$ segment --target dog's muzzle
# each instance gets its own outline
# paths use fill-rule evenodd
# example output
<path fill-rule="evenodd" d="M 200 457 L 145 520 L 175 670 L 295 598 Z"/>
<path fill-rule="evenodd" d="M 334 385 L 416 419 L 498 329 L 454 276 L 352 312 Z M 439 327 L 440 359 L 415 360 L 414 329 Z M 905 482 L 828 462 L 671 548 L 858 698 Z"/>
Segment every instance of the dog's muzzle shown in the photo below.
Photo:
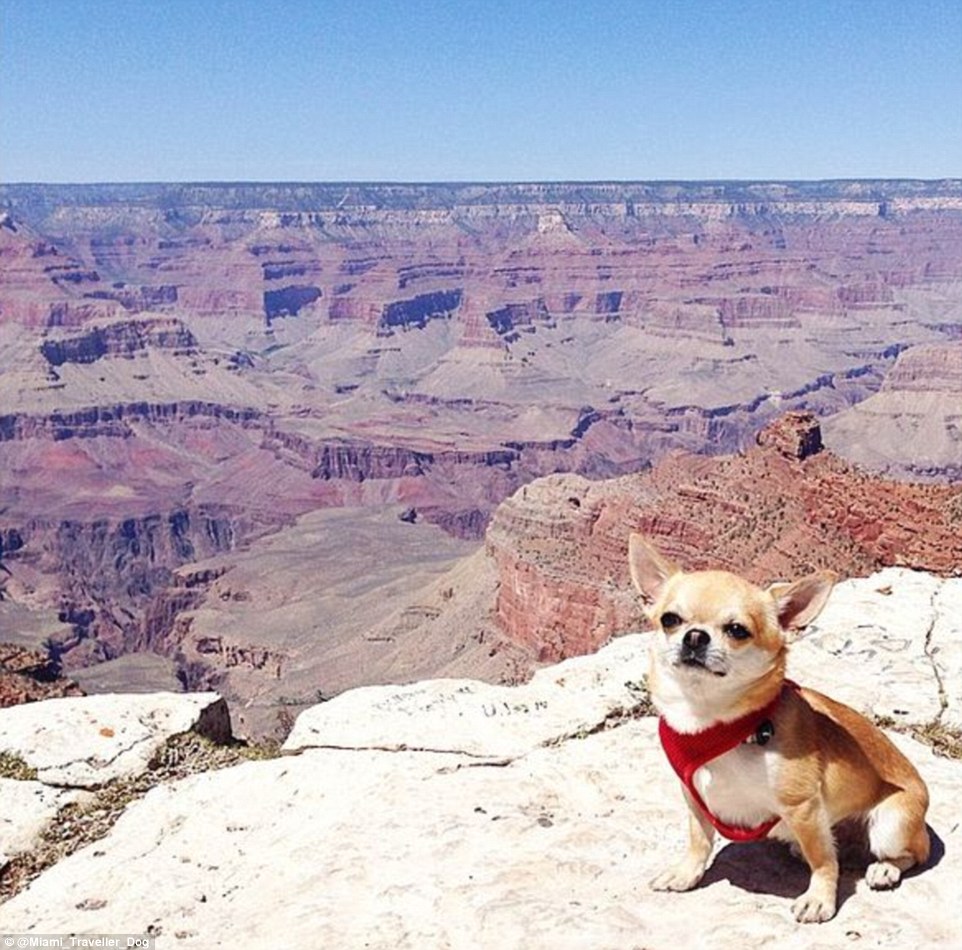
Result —
<path fill-rule="evenodd" d="M 680 651 L 681 662 L 693 665 L 704 665 L 711 641 L 711 637 L 706 630 L 694 628 L 686 631 L 683 636 Z"/>
<path fill-rule="evenodd" d="M 678 649 L 677 662 L 684 666 L 703 669 L 717 676 L 724 676 L 727 671 L 716 650 L 714 657 L 711 650 L 711 635 L 706 631 L 699 628 L 693 628 L 685 631 Z"/>

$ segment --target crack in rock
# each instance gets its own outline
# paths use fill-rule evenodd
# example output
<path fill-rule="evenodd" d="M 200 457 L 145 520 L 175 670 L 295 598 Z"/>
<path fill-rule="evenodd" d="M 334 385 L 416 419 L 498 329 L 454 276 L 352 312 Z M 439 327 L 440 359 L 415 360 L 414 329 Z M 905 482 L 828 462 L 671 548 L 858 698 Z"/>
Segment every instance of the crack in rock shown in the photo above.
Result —
<path fill-rule="evenodd" d="M 934 721 L 940 724 L 948 706 L 948 699 L 941 673 L 932 648 L 932 638 L 936 627 L 942 615 L 937 603 L 941 596 L 943 589 L 941 585 L 935 588 L 930 596 L 930 608 L 932 612 L 931 621 L 925 635 L 923 651 L 928 659 L 937 685 L 940 710 Z"/>
<path fill-rule="evenodd" d="M 86 782 L 78 784 L 70 781 L 58 781 L 54 778 L 46 777 L 47 773 L 59 773 L 70 770 L 74 766 L 83 765 L 94 771 L 99 771 L 108 767 L 124 755 L 132 752 L 138 747 L 149 741 L 150 737 L 131 740 L 130 744 L 119 748 L 114 754 L 107 757 L 97 755 L 91 756 L 83 756 L 73 759 L 60 762 L 53 766 L 38 768 L 37 780 L 50 787 L 71 790 L 99 791 L 116 779 L 112 776 L 99 783 Z M 157 745 L 163 745 L 163 740 Z"/>
<path fill-rule="evenodd" d="M 342 745 L 327 743 L 324 744 L 307 746 L 293 750 L 286 750 L 283 754 L 298 756 L 317 750 L 357 752 L 416 753 L 461 756 L 481 760 L 478 764 L 484 764 L 493 757 L 482 753 L 478 753 L 456 748 L 435 748 L 424 746 L 413 746 L 403 743 L 391 745 L 383 744 L 376 744 Z"/>

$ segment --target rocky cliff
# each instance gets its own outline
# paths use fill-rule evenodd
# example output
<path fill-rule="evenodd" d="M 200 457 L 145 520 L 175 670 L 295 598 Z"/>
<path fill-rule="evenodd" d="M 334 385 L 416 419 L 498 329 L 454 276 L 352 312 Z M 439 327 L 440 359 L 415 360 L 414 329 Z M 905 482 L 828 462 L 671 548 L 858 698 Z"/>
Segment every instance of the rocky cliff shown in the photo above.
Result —
<path fill-rule="evenodd" d="M 486 548 L 498 567 L 497 617 L 504 635 L 549 660 L 590 652 L 616 633 L 636 626 L 641 618 L 626 575 L 627 536 L 640 530 L 681 563 L 695 569 L 714 564 L 742 573 L 761 583 L 827 568 L 846 575 L 864 574 L 885 565 L 903 565 L 952 575 L 962 566 L 962 487 L 895 482 L 871 477 L 823 449 L 817 420 L 809 413 L 787 415 L 759 434 L 756 446 L 739 455 L 705 458 L 676 454 L 661 461 L 649 472 L 596 483 L 570 475 L 551 476 L 528 484 L 499 507 L 488 531 Z"/>
<path fill-rule="evenodd" d="M 916 765 L 932 793 L 928 821 L 933 858 L 890 891 L 872 891 L 864 884 L 865 856 L 857 846 L 843 848 L 838 915 L 813 931 L 794 922 L 790 902 L 807 887 L 808 871 L 785 846 L 771 841 L 720 845 L 704 882 L 690 894 L 654 893 L 646 883 L 685 846 L 685 809 L 677 780 L 662 755 L 645 687 L 647 635 L 626 635 L 596 653 L 543 669 L 527 685 L 509 688 L 459 678 L 353 690 L 302 713 L 280 757 L 238 763 L 238 748 L 227 749 L 223 704 L 213 695 L 90 696 L 0 711 L 0 754 L 18 766 L 18 778 L 0 778 L 5 800 L 23 803 L 1 827 L 0 930 L 13 934 L 121 932 L 155 937 L 158 945 L 276 947 L 278 939 L 310 945 L 430 948 L 689 947 L 722 950 L 734 944 L 839 950 L 861 943 L 881 948 L 959 945 L 962 935 L 954 900 L 962 880 L 962 831 L 955 812 L 962 785 L 959 759 L 960 694 L 941 685 L 962 682 L 962 581 L 898 568 L 838 585 L 816 629 L 791 650 L 788 672 L 799 681 L 836 696 L 892 729 L 891 739 Z"/>
<path fill-rule="evenodd" d="M 82 691 L 77 684 L 61 676 L 56 665 L 46 652 L 31 650 L 8 643 L 0 643 L 0 708 L 57 697 L 82 695 Z"/>

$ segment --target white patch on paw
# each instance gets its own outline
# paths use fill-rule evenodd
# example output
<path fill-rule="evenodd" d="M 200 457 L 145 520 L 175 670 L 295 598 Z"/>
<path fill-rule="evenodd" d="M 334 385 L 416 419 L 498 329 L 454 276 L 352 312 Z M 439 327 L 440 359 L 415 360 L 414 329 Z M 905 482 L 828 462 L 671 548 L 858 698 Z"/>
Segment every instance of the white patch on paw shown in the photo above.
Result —
<path fill-rule="evenodd" d="M 815 894 L 807 892 L 792 903 L 792 911 L 797 921 L 805 923 L 825 922 L 831 919 L 835 914 L 836 908 L 834 899 L 830 900 Z"/>
<path fill-rule="evenodd" d="M 677 865 L 662 872 L 651 880 L 650 887 L 657 891 L 687 891 L 693 889 L 700 881 L 704 873 L 704 869 L 701 865 L 683 861 Z"/>
<path fill-rule="evenodd" d="M 873 889 L 890 889 L 895 887 L 899 884 L 902 871 L 895 865 L 886 861 L 880 861 L 870 865 L 867 869 L 865 879 L 869 887 Z"/>

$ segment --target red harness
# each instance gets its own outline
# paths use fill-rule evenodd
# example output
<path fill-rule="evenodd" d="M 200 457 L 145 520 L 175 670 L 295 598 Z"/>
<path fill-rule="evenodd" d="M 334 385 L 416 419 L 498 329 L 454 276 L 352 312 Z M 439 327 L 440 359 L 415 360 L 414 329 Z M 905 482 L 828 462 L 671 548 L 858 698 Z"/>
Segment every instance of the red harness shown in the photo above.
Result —
<path fill-rule="evenodd" d="M 701 810 L 715 828 L 726 838 L 740 842 L 757 840 L 766 836 L 779 821 L 780 817 L 774 817 L 753 828 L 727 824 L 712 813 L 695 787 L 693 781 L 694 774 L 703 765 L 744 742 L 757 731 L 762 724 L 773 716 L 786 691 L 799 689 L 796 683 L 786 680 L 780 693 L 766 706 L 734 721 L 716 724 L 696 733 L 683 733 L 675 731 L 661 716 L 659 720 L 659 736 L 668 760 Z"/>

